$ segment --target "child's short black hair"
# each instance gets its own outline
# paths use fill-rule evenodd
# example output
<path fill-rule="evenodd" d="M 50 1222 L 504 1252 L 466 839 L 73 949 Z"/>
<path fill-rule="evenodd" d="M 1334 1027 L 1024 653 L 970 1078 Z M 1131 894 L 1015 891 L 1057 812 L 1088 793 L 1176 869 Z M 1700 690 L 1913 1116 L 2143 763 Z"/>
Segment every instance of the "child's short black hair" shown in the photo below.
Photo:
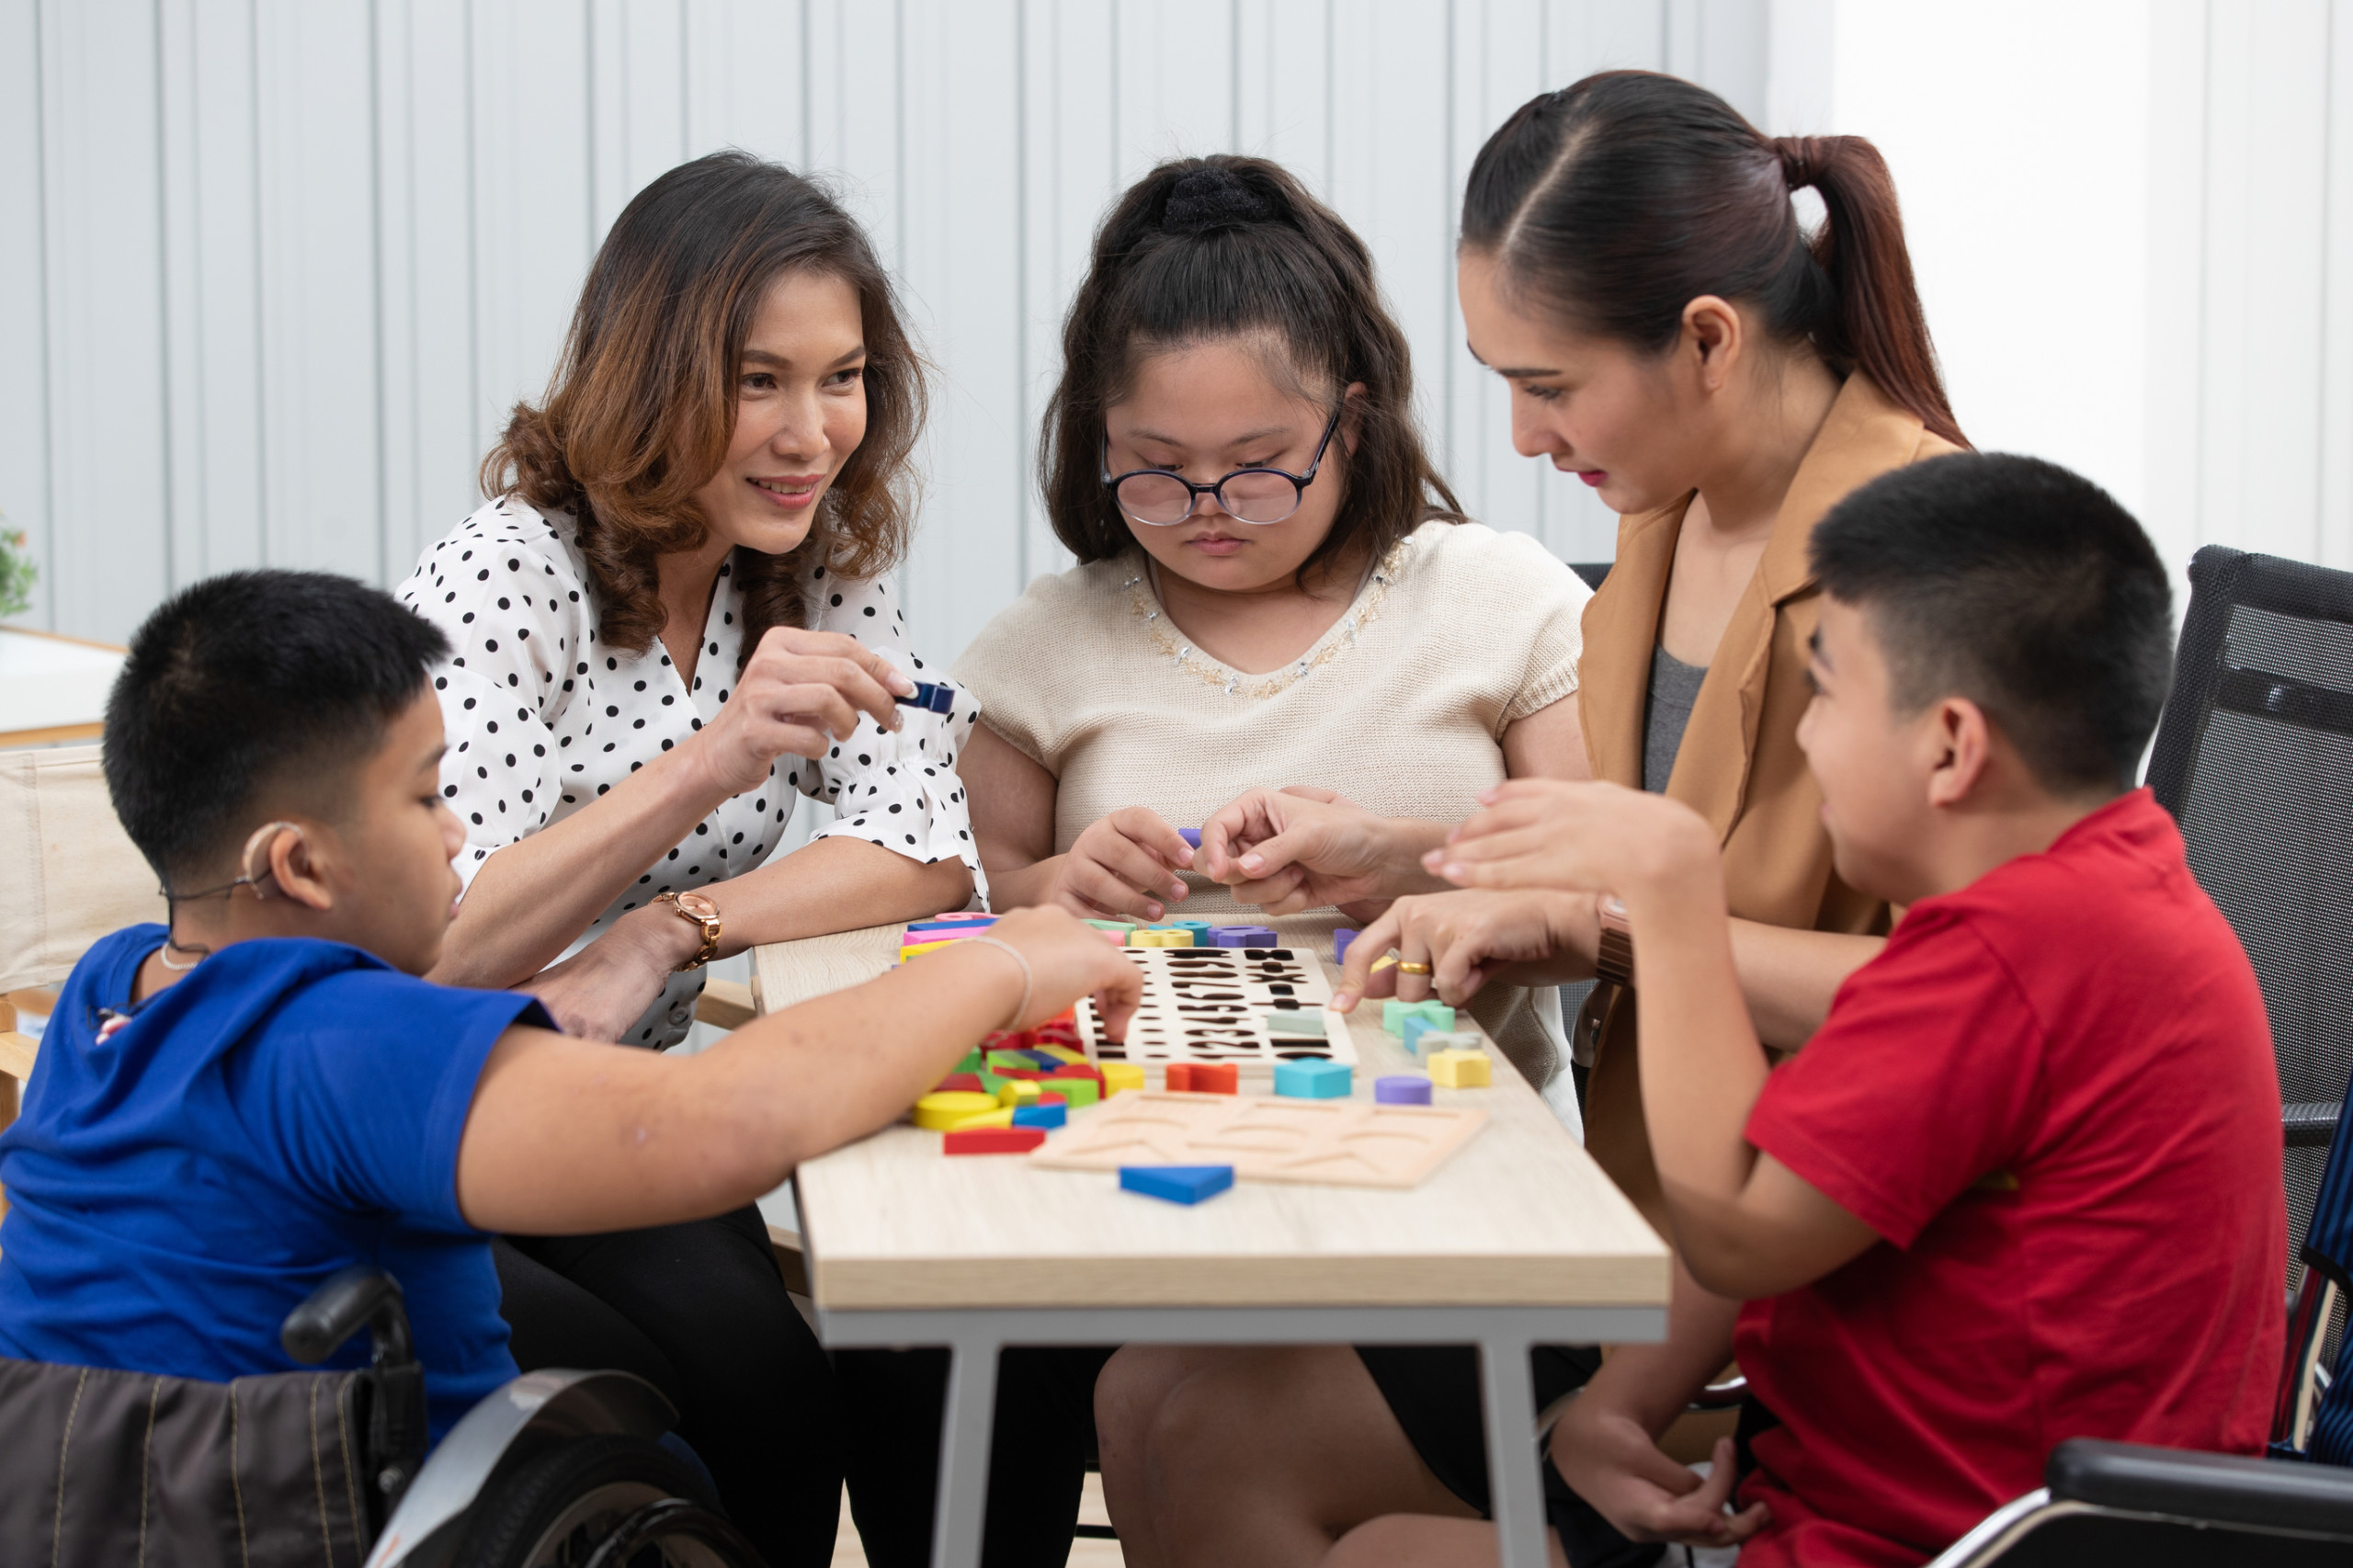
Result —
<path fill-rule="evenodd" d="M 1948 694 L 1969 697 L 1999 725 L 2042 783 L 2055 791 L 2128 789 L 2164 703 L 2173 662 L 2169 587 L 2157 551 L 2133 517 L 2097 484 L 2048 461 L 2013 455 L 1961 453 L 1894 470 L 1849 494 L 1817 527 L 1811 539 L 1812 568 L 1825 593 L 1866 611 L 1890 666 L 1897 703 L 1912 712 Z"/>
<path fill-rule="evenodd" d="M 298 768 L 329 781 L 380 744 L 386 724 L 424 690 L 428 671 L 449 649 L 441 631 L 377 589 L 337 575 L 270 570 L 232 573 L 188 586 L 152 613 L 138 631 L 107 706 L 102 756 L 112 801 L 126 831 L 168 886 L 176 873 L 197 870 L 234 847 L 226 841 L 254 825 L 239 819 L 263 790 Z"/>

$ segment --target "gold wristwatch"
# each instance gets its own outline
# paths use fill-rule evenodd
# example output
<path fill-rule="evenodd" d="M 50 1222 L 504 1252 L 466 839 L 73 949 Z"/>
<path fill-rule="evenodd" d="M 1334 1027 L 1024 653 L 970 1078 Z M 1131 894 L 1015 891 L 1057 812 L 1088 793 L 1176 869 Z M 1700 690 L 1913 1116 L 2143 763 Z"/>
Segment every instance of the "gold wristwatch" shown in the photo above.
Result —
<path fill-rule="evenodd" d="M 701 947 L 690 960 L 676 966 L 676 972 L 683 972 L 702 967 L 716 956 L 722 929 L 720 913 L 714 902 L 701 892 L 689 891 L 683 892 L 662 892 L 653 902 L 669 904 L 680 917 L 699 928 L 702 937 Z"/>
<path fill-rule="evenodd" d="M 1629 988 L 1633 986 L 1633 949 L 1625 907 L 1615 896 L 1604 896 L 1597 905 L 1598 937 L 1596 968 L 1598 978 Z"/>

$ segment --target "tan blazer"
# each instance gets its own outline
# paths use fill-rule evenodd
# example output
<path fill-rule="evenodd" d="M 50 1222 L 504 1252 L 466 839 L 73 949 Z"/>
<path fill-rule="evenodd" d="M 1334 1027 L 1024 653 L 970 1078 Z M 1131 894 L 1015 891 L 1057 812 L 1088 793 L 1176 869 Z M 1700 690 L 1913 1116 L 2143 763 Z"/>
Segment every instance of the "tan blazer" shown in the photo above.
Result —
<path fill-rule="evenodd" d="M 1795 736 L 1809 698 L 1805 674 L 1819 592 L 1807 569 L 1807 546 L 1813 526 L 1847 494 L 1893 468 L 1957 451 L 1858 373 L 1848 378 L 1795 476 L 1756 574 L 1736 607 L 1697 696 L 1665 793 L 1701 812 L 1721 838 L 1729 905 L 1734 916 L 1787 927 L 1865 935 L 1887 929 L 1888 908 L 1839 881 L 1819 817 L 1820 796 Z M 1601 779 L 1640 789 L 1649 676 L 1676 547 L 1691 496 L 1663 509 L 1621 518 L 1616 561 L 1584 614 L 1579 711 L 1594 772 Z M 1631 994 L 1606 983 L 1595 989 L 1578 1022 L 1578 1041 L 1596 1050 L 1586 1109 L 1588 1147 L 1597 1161 L 1656 1225 L 1665 1219 L 1643 1117 Z"/>

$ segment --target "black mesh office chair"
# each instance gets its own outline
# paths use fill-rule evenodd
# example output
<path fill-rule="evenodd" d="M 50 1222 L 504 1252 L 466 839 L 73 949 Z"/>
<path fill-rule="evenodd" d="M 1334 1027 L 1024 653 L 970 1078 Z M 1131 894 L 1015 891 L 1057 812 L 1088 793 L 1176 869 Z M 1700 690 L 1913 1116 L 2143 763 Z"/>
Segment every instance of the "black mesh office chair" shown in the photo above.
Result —
<path fill-rule="evenodd" d="M 2188 571 L 2192 587 L 2171 688 L 2152 755 L 2147 783 L 2181 825 L 2193 871 L 2239 934 L 2264 989 L 2281 1083 L 2290 1236 L 2305 1234 L 2353 1062 L 2353 574 L 2211 545 L 2198 551 Z M 2295 1312 L 2309 1367 L 2331 1365 L 2345 1312 L 2333 1283 L 2292 1262 Z M 2301 1448 L 2313 1382 L 2309 1377 L 2277 1436 Z"/>

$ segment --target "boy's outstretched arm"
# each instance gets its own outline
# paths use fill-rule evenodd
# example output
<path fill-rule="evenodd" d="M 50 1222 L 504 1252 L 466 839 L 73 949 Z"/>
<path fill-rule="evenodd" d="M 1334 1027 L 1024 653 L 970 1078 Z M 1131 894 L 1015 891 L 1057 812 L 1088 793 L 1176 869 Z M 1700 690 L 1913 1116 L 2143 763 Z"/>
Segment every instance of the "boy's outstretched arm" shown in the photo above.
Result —
<path fill-rule="evenodd" d="M 1544 789 L 1559 808 L 1495 833 L 1474 817 L 1461 836 L 1483 841 L 1477 858 L 1458 839 L 1464 858 L 1438 858 L 1440 873 L 1457 881 L 1587 889 L 1614 893 L 1624 905 L 1634 949 L 1645 1121 L 1678 1250 L 1697 1281 L 1721 1294 L 1745 1299 L 1780 1293 L 1809 1282 L 1859 1255 L 1879 1238 L 1867 1226 L 1745 1139 L 1745 1128 L 1769 1071 L 1735 971 L 1718 847 L 1703 819 L 1678 802 L 1608 784 L 1549 785 Z M 1517 786 L 1505 785 L 1488 815 L 1507 815 Z"/>
<path fill-rule="evenodd" d="M 777 1187 L 798 1164 L 887 1125 L 926 1091 L 989 1030 L 1010 1026 L 1025 988 L 1022 965 L 1002 948 L 967 938 L 858 986 L 818 997 L 744 1026 L 706 1052 L 678 1058 L 518 1026 L 502 1037 L 479 1076 L 458 1158 L 459 1207 L 470 1223 L 487 1231 L 551 1235 L 638 1228 L 723 1213 Z M 1057 908 L 1019 911 L 997 922 L 987 934 L 1018 949 L 1034 977 L 1019 1023 L 1035 1024 L 1091 993 L 1103 1007 L 1109 1032 L 1120 1038 L 1139 995 L 1140 971 L 1097 933 Z"/>

